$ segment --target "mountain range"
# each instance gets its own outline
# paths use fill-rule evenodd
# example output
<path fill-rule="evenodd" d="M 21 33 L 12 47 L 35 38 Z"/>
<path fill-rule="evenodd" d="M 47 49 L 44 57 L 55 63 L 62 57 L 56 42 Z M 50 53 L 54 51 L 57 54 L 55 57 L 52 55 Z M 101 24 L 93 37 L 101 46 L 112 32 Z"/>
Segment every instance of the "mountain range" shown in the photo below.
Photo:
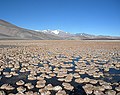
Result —
<path fill-rule="evenodd" d="M 5 39 L 10 40 L 8 39 L 15 40 L 120 40 L 120 37 L 106 36 L 97 36 L 83 33 L 71 34 L 67 32 L 65 32 L 61 30 L 31 30 L 19 27 L 6 21 L 0 19 L 0 39 L 3 40 Z"/>

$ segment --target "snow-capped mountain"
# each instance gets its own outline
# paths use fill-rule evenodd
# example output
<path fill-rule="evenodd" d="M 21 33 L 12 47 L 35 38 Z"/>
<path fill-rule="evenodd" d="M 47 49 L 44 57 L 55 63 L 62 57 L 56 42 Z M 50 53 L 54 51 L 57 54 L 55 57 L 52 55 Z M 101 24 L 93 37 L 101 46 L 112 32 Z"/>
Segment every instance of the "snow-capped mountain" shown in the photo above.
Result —
<path fill-rule="evenodd" d="M 58 35 L 60 31 L 61 30 L 43 30 L 42 32 L 51 34 L 55 34 Z"/>
<path fill-rule="evenodd" d="M 37 30 L 35 31 L 42 32 L 48 34 L 50 34 L 62 37 L 68 37 L 73 35 L 67 32 L 65 32 L 61 30 Z"/>
<path fill-rule="evenodd" d="M 97 36 L 89 34 L 83 33 L 76 33 L 75 36 L 82 36 L 92 38 L 96 37 Z"/>
<path fill-rule="evenodd" d="M 57 35 L 61 32 L 58 30 L 53 30 L 49 31 L 51 30 L 48 31 L 44 30 L 44 34 L 45 33 L 49 32 Z"/>

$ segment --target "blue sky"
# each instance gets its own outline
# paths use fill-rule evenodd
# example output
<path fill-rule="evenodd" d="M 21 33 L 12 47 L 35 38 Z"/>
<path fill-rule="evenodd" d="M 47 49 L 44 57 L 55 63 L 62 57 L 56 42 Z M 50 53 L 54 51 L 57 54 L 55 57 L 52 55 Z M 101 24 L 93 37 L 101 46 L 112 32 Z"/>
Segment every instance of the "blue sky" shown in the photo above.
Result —
<path fill-rule="evenodd" d="M 0 19 L 2 19 L 17 25 L 18 26 L 30 29 L 37 30 L 51 29 L 51 30 L 55 29 L 59 29 L 65 31 L 65 32 L 76 33 L 86 33 L 98 35 L 105 35 L 120 36 L 120 0 L 0 0 Z"/>

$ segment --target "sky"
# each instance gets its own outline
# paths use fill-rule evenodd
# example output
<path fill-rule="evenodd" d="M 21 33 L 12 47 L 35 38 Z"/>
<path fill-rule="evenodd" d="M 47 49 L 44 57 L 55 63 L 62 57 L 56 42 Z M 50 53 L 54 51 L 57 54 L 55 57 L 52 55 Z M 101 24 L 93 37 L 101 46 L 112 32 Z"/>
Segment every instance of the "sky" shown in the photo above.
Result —
<path fill-rule="evenodd" d="M 116 36 L 120 36 L 120 0 L 0 0 L 0 19 L 2 19 L 12 23 L 18 26 L 29 29 L 36 30 L 44 30 L 48 29 L 52 30 L 57 29 L 62 30 L 66 32 L 75 33 L 85 33 L 97 35 L 105 35 Z"/>

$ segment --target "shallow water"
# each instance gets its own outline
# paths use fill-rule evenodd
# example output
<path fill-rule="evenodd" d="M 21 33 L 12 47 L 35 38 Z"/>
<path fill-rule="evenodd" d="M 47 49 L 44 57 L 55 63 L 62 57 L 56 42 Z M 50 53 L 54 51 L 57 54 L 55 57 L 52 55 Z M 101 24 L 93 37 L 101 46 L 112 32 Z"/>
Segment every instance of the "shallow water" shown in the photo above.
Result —
<path fill-rule="evenodd" d="M 13 48 L 18 46 L 12 45 L 0 45 L 0 48 Z"/>
<path fill-rule="evenodd" d="M 17 89 L 16 88 L 18 87 L 15 83 L 20 80 L 24 80 L 26 82 L 24 83 L 29 83 L 29 82 L 33 84 L 34 85 L 36 84 L 37 80 L 35 80 L 31 81 L 27 79 L 27 75 L 28 76 L 30 72 L 29 71 L 24 73 L 19 72 L 19 70 L 15 71 L 19 74 L 18 76 L 14 76 L 10 78 L 6 78 L 2 73 L 1 75 L 2 79 L 1 77 L 0 85 L 7 83 L 10 84 L 15 87 L 15 89 L 11 91 L 9 91 L 3 90 L 7 93 L 5 94 L 13 93 L 17 93 Z M 91 79 L 95 79 L 97 80 L 101 79 L 107 82 L 113 83 L 118 82 L 116 83 L 120 82 L 120 70 L 117 70 L 113 68 L 109 68 L 111 69 L 107 72 L 103 72 L 105 73 L 105 76 L 103 77 L 98 78 L 94 78 L 94 77 L 87 74 L 83 74 L 79 75 L 82 77 L 80 78 L 84 78 L 87 77 Z M 52 84 L 54 86 L 61 85 L 59 86 L 63 87 L 62 84 L 63 83 L 59 81 L 58 82 L 57 77 L 53 77 L 49 79 L 45 78 L 46 82 L 46 86 L 48 84 Z M 74 66 L 71 68 L 74 70 L 67 73 L 75 73 L 75 61 L 76 62 L 81 58 L 79 57 L 75 58 L 73 58 L 73 62 L 63 63 L 66 64 L 73 64 Z M 74 86 L 75 89 L 78 85 L 85 85 L 85 83 L 81 84 L 79 84 L 75 82 L 75 78 L 74 77 L 70 83 L 70 84 Z M 34 87 L 34 88 L 30 90 L 28 89 L 24 86 L 27 90 L 27 91 L 31 91 L 38 92 L 39 90 L 38 88 Z M 2 71 L 3 72 L 11 72 L 11 68 L 7 68 Z M 41 67 L 43 67 L 43 64 L 38 63 L 40 64 L 36 65 L 36 66 Z M 52 95 L 54 95 L 56 92 L 55 91 L 51 91 Z M 71 92 L 64 89 L 68 94 Z M 90 65 L 87 61 L 86 64 L 86 65 Z M 113 86 L 113 90 L 115 88 L 114 84 Z M 48 64 L 50 65 L 48 61 L 47 65 Z M 54 67 L 51 68 L 54 69 Z M 98 85 L 100 84 L 95 84 Z M 61 55 L 60 57 L 62 57 Z M 40 75 L 39 73 L 38 75 Z"/>

